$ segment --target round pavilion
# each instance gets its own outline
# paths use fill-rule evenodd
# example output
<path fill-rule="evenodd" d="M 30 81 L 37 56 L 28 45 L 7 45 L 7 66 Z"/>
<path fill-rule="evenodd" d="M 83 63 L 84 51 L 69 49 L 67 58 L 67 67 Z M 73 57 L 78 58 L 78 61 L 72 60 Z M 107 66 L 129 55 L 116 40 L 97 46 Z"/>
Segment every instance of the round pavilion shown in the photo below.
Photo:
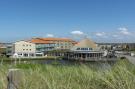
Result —
<path fill-rule="evenodd" d="M 91 40 L 87 38 L 84 39 L 70 49 L 70 52 L 67 53 L 66 56 L 67 59 L 82 60 L 95 60 L 96 58 L 96 60 L 101 58 L 102 57 L 103 57 L 104 52 L 101 50 L 100 49 L 97 45 L 96 43 Z"/>

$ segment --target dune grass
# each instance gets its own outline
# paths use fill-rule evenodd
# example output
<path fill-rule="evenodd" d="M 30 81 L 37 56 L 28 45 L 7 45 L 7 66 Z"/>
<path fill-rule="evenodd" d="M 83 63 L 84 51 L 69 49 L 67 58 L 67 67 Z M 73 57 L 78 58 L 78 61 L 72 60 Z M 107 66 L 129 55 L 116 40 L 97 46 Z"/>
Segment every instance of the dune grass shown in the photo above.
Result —
<path fill-rule="evenodd" d="M 43 65 L 35 64 L 37 65 L 31 64 L 23 64 L 15 66 L 12 66 L 12 68 L 19 68 L 21 69 L 24 76 L 23 75 L 23 80 L 22 85 L 20 89 L 135 89 L 135 66 L 131 64 L 126 60 L 122 60 L 118 62 L 110 69 L 104 70 L 102 70 L 94 68 L 94 66 L 89 67 L 85 65 L 74 65 L 70 66 L 58 65 Z M 0 68 L 0 89 L 6 89 L 7 83 L 6 77 L 8 70 L 11 66 L 7 64 L 8 65 L 1 65 Z"/>

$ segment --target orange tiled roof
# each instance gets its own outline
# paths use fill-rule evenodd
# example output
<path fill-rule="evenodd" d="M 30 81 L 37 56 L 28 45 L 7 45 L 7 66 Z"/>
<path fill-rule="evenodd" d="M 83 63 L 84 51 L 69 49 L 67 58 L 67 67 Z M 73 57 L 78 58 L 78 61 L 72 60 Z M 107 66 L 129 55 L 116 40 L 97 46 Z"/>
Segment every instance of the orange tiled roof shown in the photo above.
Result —
<path fill-rule="evenodd" d="M 72 39 L 66 38 L 39 38 L 47 41 L 74 41 Z"/>
<path fill-rule="evenodd" d="M 47 41 L 43 41 L 45 40 L 34 38 L 36 39 L 31 39 L 30 42 L 34 43 L 45 44 L 49 44 L 50 43 L 51 44 L 53 42 Z"/>
<path fill-rule="evenodd" d="M 73 44 L 76 44 L 76 42 L 71 39 L 67 38 L 34 38 L 29 42 L 36 43 L 40 43 L 44 44 L 53 43 L 52 41 L 64 41 L 73 42 Z"/>

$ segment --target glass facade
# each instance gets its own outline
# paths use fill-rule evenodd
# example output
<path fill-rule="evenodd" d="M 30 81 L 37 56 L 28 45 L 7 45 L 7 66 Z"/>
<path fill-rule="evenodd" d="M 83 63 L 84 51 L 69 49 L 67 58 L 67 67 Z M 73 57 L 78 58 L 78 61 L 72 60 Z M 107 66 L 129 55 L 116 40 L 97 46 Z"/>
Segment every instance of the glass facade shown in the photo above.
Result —
<path fill-rule="evenodd" d="M 89 51 L 94 49 L 91 48 L 78 48 L 75 50 L 82 51 Z"/>
<path fill-rule="evenodd" d="M 54 50 L 55 46 L 55 44 L 36 44 L 36 52 L 45 52 L 49 51 Z"/>

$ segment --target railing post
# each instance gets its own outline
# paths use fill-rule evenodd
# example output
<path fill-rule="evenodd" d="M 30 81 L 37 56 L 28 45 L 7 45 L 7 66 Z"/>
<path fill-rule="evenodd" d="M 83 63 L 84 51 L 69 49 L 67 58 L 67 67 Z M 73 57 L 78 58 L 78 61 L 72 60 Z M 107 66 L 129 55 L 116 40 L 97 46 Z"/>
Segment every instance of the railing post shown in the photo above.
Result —
<path fill-rule="evenodd" d="M 22 80 L 22 74 L 20 69 L 9 69 L 9 71 L 7 77 L 8 82 L 7 89 L 20 89 L 21 84 Z"/>

